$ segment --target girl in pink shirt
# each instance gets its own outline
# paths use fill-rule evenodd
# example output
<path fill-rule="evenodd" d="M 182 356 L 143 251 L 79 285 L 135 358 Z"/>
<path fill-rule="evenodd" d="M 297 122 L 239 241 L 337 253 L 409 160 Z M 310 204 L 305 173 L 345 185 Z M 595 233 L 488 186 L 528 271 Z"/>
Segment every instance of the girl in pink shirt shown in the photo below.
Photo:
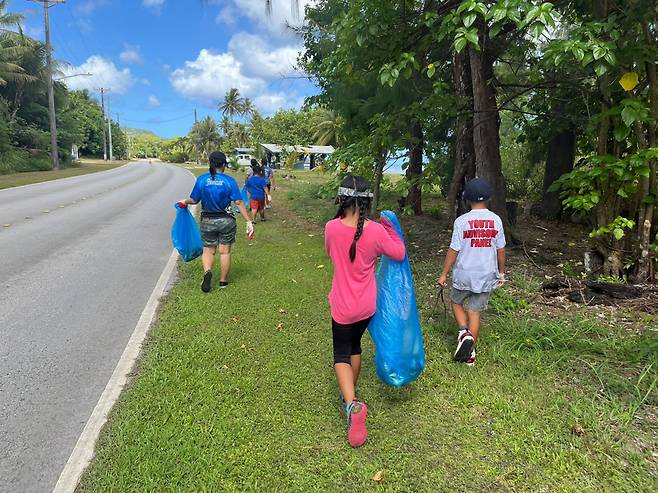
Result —
<path fill-rule="evenodd" d="M 361 367 L 361 338 L 376 311 L 377 291 L 375 276 L 375 262 L 380 255 L 385 255 L 396 261 L 402 261 L 405 256 L 405 246 L 388 222 L 379 223 L 366 219 L 370 210 L 372 194 L 367 179 L 357 176 L 349 176 L 341 182 L 336 201 L 339 207 L 336 217 L 327 223 L 325 229 L 325 248 L 334 266 L 334 276 L 329 298 L 331 310 L 334 359 L 334 366 L 346 413 L 348 428 L 348 441 L 352 447 L 360 447 L 367 439 L 366 419 L 367 407 L 364 402 L 357 400 L 355 390 Z"/>

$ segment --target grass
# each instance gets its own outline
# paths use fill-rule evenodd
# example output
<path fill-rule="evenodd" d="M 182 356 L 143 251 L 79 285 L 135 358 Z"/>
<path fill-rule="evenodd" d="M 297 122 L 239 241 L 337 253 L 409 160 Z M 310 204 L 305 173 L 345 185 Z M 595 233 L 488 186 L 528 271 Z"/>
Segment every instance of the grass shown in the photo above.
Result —
<path fill-rule="evenodd" d="M 16 173 L 4 175 L 0 175 L 0 189 L 26 185 L 86 174 L 112 169 L 127 163 L 129 161 L 118 161 L 106 162 L 102 160 L 85 160 L 80 160 L 80 163 L 71 167 L 54 171 L 39 171 Z"/>
<path fill-rule="evenodd" d="M 538 284 L 526 279 L 498 294 L 486 320 L 475 369 L 451 363 L 455 329 L 432 299 L 436 294 L 424 281 L 437 274 L 432 262 L 414 261 L 414 273 L 423 324 L 427 366 L 418 382 L 397 391 L 377 381 L 369 338 L 364 345 L 364 369 L 359 391 L 370 407 L 368 444 L 354 451 L 346 443 L 344 426 L 338 414 L 337 391 L 332 370 L 330 323 L 326 297 L 331 283 L 331 268 L 323 250 L 321 228 L 288 211 L 292 205 L 281 191 L 272 221 L 257 225 L 255 241 L 250 245 L 241 234 L 235 249 L 231 287 L 205 295 L 198 289 L 202 272 L 198 262 L 181 265 L 179 281 L 165 299 L 157 326 L 152 330 L 135 380 L 123 395 L 103 433 L 94 462 L 83 479 L 80 491 L 268 491 L 315 492 L 355 490 L 398 492 L 483 491 L 655 491 L 658 486 L 656 459 L 655 384 L 656 366 L 655 332 L 637 336 L 587 320 L 532 319 L 525 299 Z M 305 180 L 302 174 L 297 182 L 284 184 L 295 199 L 295 209 L 312 205 L 303 203 Z M 322 219 L 331 208 L 331 203 L 315 212 Z M 381 483 L 371 479 L 379 471 L 384 471 Z"/>

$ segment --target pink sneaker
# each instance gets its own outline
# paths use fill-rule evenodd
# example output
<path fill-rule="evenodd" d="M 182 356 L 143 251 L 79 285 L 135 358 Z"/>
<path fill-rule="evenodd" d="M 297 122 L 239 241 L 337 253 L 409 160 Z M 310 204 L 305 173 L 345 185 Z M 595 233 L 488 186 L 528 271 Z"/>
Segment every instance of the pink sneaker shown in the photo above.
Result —
<path fill-rule="evenodd" d="M 366 404 L 355 400 L 346 407 L 348 426 L 348 441 L 351 447 L 356 448 L 361 447 L 366 442 L 367 438 L 366 417 L 367 419 L 367 408 Z"/>

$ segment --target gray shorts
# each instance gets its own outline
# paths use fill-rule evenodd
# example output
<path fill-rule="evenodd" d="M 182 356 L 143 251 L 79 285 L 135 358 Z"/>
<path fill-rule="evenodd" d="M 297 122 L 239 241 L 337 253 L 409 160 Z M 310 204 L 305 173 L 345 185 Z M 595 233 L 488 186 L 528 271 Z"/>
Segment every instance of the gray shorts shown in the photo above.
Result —
<path fill-rule="evenodd" d="M 488 302 L 491 292 L 475 293 L 468 290 L 461 290 L 453 287 L 451 293 L 451 301 L 456 304 L 461 305 L 467 304 L 467 310 L 478 312 L 486 310 L 488 306 Z"/>
<path fill-rule="evenodd" d="M 200 223 L 200 231 L 204 247 L 214 247 L 220 245 L 230 245 L 235 242 L 237 226 L 235 218 L 228 216 L 218 217 L 202 217 Z"/>

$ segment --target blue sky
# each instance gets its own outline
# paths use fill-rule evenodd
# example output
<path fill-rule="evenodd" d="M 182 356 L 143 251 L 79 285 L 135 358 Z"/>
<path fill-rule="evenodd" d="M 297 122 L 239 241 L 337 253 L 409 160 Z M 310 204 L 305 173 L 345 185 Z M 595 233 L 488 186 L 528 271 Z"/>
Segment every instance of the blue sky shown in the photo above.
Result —
<path fill-rule="evenodd" d="M 285 26 L 303 22 L 303 6 L 313 0 L 301 0 L 298 16 L 292 12 L 290 0 L 274 0 L 273 16 L 267 17 L 263 0 L 69 0 L 64 4 L 50 8 L 52 36 L 56 59 L 69 64 L 62 69 L 63 74 L 92 73 L 92 77 L 78 77 L 65 80 L 71 89 L 88 89 L 96 94 L 101 86 L 110 90 L 110 109 L 114 119 L 119 112 L 122 125 L 147 129 L 164 137 L 186 134 L 193 123 L 195 107 L 200 118 L 208 114 L 218 118 L 217 105 L 229 88 L 237 87 L 243 95 L 250 97 L 263 114 L 268 115 L 280 108 L 299 107 L 305 97 L 316 90 L 294 66 L 302 41 Z M 23 12 L 26 16 L 25 29 L 32 36 L 43 39 L 43 17 L 41 8 L 26 0 L 10 0 L 10 10 Z"/>

